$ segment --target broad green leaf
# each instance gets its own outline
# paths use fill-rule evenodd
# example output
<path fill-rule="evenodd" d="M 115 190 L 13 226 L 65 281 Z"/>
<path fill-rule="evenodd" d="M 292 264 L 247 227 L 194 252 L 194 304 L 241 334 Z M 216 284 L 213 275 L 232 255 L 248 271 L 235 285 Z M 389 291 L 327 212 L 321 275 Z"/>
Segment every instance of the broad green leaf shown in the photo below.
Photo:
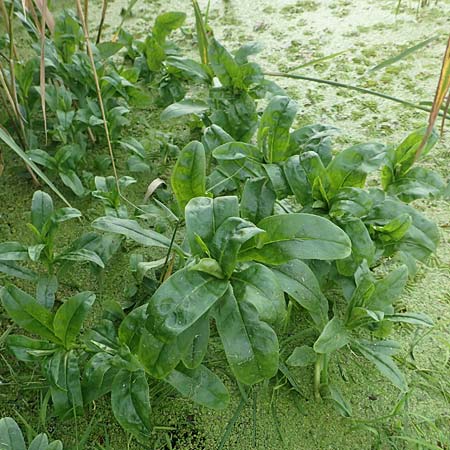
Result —
<path fill-rule="evenodd" d="M 83 185 L 81 180 L 78 176 L 74 170 L 66 170 L 63 172 L 59 172 L 59 177 L 60 175 L 61 180 L 66 186 L 72 190 L 74 194 L 80 197 L 84 195 L 86 191 Z"/>
<path fill-rule="evenodd" d="M 105 352 L 100 352 L 95 354 L 87 363 L 85 367 L 82 386 L 83 398 L 85 403 L 88 404 L 96 400 L 111 391 L 113 380 L 118 371 L 117 368 L 113 367 L 113 356 Z"/>
<path fill-rule="evenodd" d="M 445 186 L 445 183 L 438 173 L 424 167 L 413 167 L 403 176 L 397 179 L 388 187 L 387 192 L 391 195 L 395 195 L 403 201 L 406 202 L 410 202 L 416 199 L 439 195 Z"/>
<path fill-rule="evenodd" d="M 300 161 L 300 157 L 296 155 L 287 159 L 283 164 L 283 168 L 286 179 L 292 192 L 295 196 L 297 201 L 304 206 L 313 202 L 312 193 L 312 188 L 309 183 L 307 175 Z"/>
<path fill-rule="evenodd" d="M 87 314 L 90 310 L 95 300 L 95 295 L 91 292 L 83 292 L 65 300 L 65 302 L 60 306 L 55 315 L 53 322 L 53 326 L 55 334 L 61 341 L 66 348 L 69 348 L 74 342 L 80 330 L 84 320 Z"/>
<path fill-rule="evenodd" d="M 305 173 L 308 181 L 311 187 L 311 194 L 314 199 L 323 201 L 328 203 L 329 199 L 329 194 L 331 182 L 329 175 L 318 154 L 312 151 L 301 153 L 300 158 L 300 162 Z"/>
<path fill-rule="evenodd" d="M 30 444 L 29 450 L 48 450 L 48 438 L 46 434 L 44 433 L 40 433 L 42 434 L 37 435 Z"/>
<path fill-rule="evenodd" d="M 328 321 L 328 301 L 321 291 L 316 277 L 307 264 L 297 259 L 293 259 L 287 263 L 271 268 L 277 278 L 280 286 L 291 298 L 308 311 L 317 327 L 322 330 Z"/>
<path fill-rule="evenodd" d="M 193 198 L 205 195 L 206 189 L 206 161 L 205 152 L 202 144 L 197 141 L 193 141 L 186 146 L 180 153 L 177 161 L 172 172 L 171 181 L 172 188 L 178 203 L 181 212 L 183 215 L 186 204 Z"/>
<path fill-rule="evenodd" d="M 42 252 L 46 247 L 48 245 L 44 244 L 37 244 L 28 247 L 28 254 L 31 260 L 35 262 L 39 260 Z"/>
<path fill-rule="evenodd" d="M 424 217 L 421 213 L 411 206 L 407 205 L 392 197 L 386 197 L 385 201 L 373 207 L 371 213 L 364 222 L 375 225 L 384 225 L 393 219 L 403 214 L 407 214 L 411 216 L 412 223 L 406 231 L 404 235 L 398 243 L 396 243 L 394 249 L 403 251 L 409 253 L 415 258 L 421 261 L 425 260 L 431 253 L 435 251 L 439 240 L 439 233 L 436 224 Z"/>
<path fill-rule="evenodd" d="M 171 371 L 179 364 L 183 354 L 184 347 L 188 345 L 188 342 L 183 341 L 184 337 L 182 333 L 175 339 L 168 343 L 162 342 L 145 329 L 140 332 L 141 333 L 137 355 L 138 359 L 147 372 L 153 377 L 159 379 L 165 379 Z"/>
<path fill-rule="evenodd" d="M 327 323 L 321 334 L 314 344 L 314 350 L 318 353 L 324 353 L 328 354 L 333 352 L 341 348 L 346 345 L 350 342 L 350 335 L 346 329 L 343 321 L 335 317 Z"/>
<path fill-rule="evenodd" d="M 29 255 L 28 254 L 28 248 L 18 242 L 4 242 L 0 244 L 0 261 L 24 261 L 28 260 Z"/>
<path fill-rule="evenodd" d="M 378 169 L 385 159 L 386 155 L 386 148 L 384 145 L 375 143 L 367 143 L 353 146 L 338 153 L 327 167 L 327 171 L 330 179 L 330 197 L 337 193 L 342 187 L 355 187 L 360 188 L 364 187 L 367 175 L 372 172 Z"/>
<path fill-rule="evenodd" d="M 211 102 L 214 107 L 213 111 L 209 118 L 214 123 L 218 125 L 233 137 L 235 141 L 244 142 L 250 141 L 257 127 L 258 121 L 258 116 L 255 99 L 245 91 L 246 82 L 242 79 L 234 83 L 245 87 L 244 89 L 233 93 L 233 96 L 229 99 L 229 93 L 218 88 L 216 91 L 210 90 Z"/>
<path fill-rule="evenodd" d="M 414 163 L 416 157 L 416 153 L 422 142 L 427 130 L 427 127 L 423 127 L 414 131 L 404 139 L 398 147 L 388 152 L 388 164 L 383 168 L 382 179 L 383 188 L 386 190 L 390 184 L 398 178 L 404 176 L 411 168 Z M 420 155 L 424 156 L 432 149 L 438 140 L 439 136 L 435 130 L 432 130 L 432 133 L 428 139 L 426 144 Z"/>
<path fill-rule="evenodd" d="M 186 99 L 179 102 L 172 104 L 165 108 L 161 114 L 160 118 L 162 122 L 169 120 L 175 119 L 183 116 L 192 114 L 200 116 L 207 112 L 209 108 L 205 102 L 194 100 Z"/>
<path fill-rule="evenodd" d="M 366 227 L 361 219 L 357 218 L 350 218 L 339 223 L 340 226 L 350 239 L 352 247 L 352 252 L 349 257 L 336 261 L 336 266 L 339 273 L 345 276 L 351 277 L 363 260 L 366 260 L 368 265 L 371 266 L 375 257 L 375 246 Z"/>
<path fill-rule="evenodd" d="M 59 340 L 56 336 L 53 330 L 53 315 L 47 309 L 42 306 L 31 296 L 13 285 L 9 285 L 0 289 L 0 296 L 2 303 L 10 318 L 18 325 L 31 333 L 36 334 L 53 342 L 59 343 Z"/>
<path fill-rule="evenodd" d="M 29 363 L 33 362 L 52 354 L 56 351 L 57 347 L 56 345 L 45 340 L 39 340 L 19 335 L 9 335 L 6 341 L 8 348 L 14 356 L 16 358 L 21 361 Z"/>
<path fill-rule="evenodd" d="M 196 256 L 197 255 L 202 256 L 205 252 L 205 247 L 200 243 L 203 242 L 207 247 L 213 237 L 215 229 L 214 224 L 214 203 L 212 198 L 204 197 L 195 197 L 188 202 L 185 208 L 186 235 L 192 255 Z M 202 241 L 199 242 L 199 237 Z"/>
<path fill-rule="evenodd" d="M 290 135 L 288 154 L 291 155 L 297 155 L 305 152 L 312 151 L 318 154 L 324 165 L 328 165 L 332 158 L 331 145 L 331 136 L 335 134 L 338 130 L 333 126 L 318 124 L 312 124 L 293 131 Z"/>
<path fill-rule="evenodd" d="M 147 37 L 144 43 L 144 54 L 146 58 L 147 65 L 150 72 L 157 72 L 163 70 L 163 64 L 166 57 L 166 53 L 164 47 L 164 43 L 157 40 L 153 34 Z"/>
<path fill-rule="evenodd" d="M 232 289 L 230 288 L 217 304 L 214 310 L 216 325 L 230 366 L 237 379 L 244 384 L 251 385 L 274 376 L 278 369 L 279 351 L 278 342 L 276 334 L 270 326 L 258 318 L 258 311 L 251 303 L 244 301 L 237 302 Z"/>
<path fill-rule="evenodd" d="M 251 221 L 249 222 L 257 223 L 261 220 L 273 214 L 273 210 L 276 198 L 276 195 L 265 178 L 255 178 L 246 180 L 241 198 L 240 209 L 240 216 L 245 219 Z"/>
<path fill-rule="evenodd" d="M 157 16 L 152 32 L 159 42 L 163 43 L 166 37 L 173 31 L 182 26 L 186 18 L 186 14 L 183 12 L 172 11 L 164 13 Z"/>
<path fill-rule="evenodd" d="M 70 220 L 74 218 L 77 218 L 82 216 L 81 212 L 77 209 L 73 208 L 60 208 L 53 213 L 51 217 L 54 221 L 58 223 Z"/>
<path fill-rule="evenodd" d="M 109 216 L 97 218 L 91 225 L 96 229 L 112 233 L 120 234 L 145 246 L 167 248 L 170 246 L 170 239 L 159 233 L 143 228 L 134 220 L 118 218 Z M 174 248 L 178 247 L 175 243 Z"/>
<path fill-rule="evenodd" d="M 378 347 L 377 342 L 373 343 L 359 340 L 361 341 L 354 341 L 352 344 L 363 356 L 375 365 L 382 375 L 389 379 L 394 385 L 402 391 L 407 391 L 408 387 L 407 382 L 403 373 L 399 369 L 390 356 L 390 354 L 385 351 L 383 347 Z"/>
<path fill-rule="evenodd" d="M 129 347 L 130 351 L 134 353 L 138 350 L 140 340 L 147 318 L 147 303 L 134 309 L 124 318 L 119 327 L 118 332 L 118 336 L 121 343 Z"/>
<path fill-rule="evenodd" d="M 225 277 L 229 278 L 235 269 L 237 262 L 238 253 L 242 245 L 247 241 L 258 234 L 264 232 L 252 223 L 238 217 L 230 217 L 223 222 L 217 230 L 211 242 L 211 252 L 213 257 L 217 260 L 223 271 Z"/>
<path fill-rule="evenodd" d="M 383 225 L 374 225 L 373 228 L 375 230 L 380 234 L 378 236 L 382 242 L 396 241 L 400 241 L 404 236 L 410 227 L 412 223 L 412 218 L 408 213 L 403 213 L 395 217 Z"/>
<path fill-rule="evenodd" d="M 270 181 L 270 186 L 275 193 L 278 199 L 282 199 L 286 197 L 292 193 L 288 182 L 285 176 L 284 172 L 282 168 L 279 164 L 264 164 L 263 167 L 265 172 L 267 176 Z"/>
<path fill-rule="evenodd" d="M 330 394 L 330 396 L 340 414 L 344 417 L 352 417 L 352 409 L 351 405 L 343 396 L 341 392 L 337 387 L 333 385 L 329 385 L 328 387 Z"/>
<path fill-rule="evenodd" d="M 50 196 L 46 193 L 42 191 L 36 191 L 33 196 L 32 200 L 31 215 L 31 222 L 35 227 L 38 231 L 42 231 L 45 224 L 51 217 L 54 211 L 53 202 Z"/>
<path fill-rule="evenodd" d="M 239 217 L 239 200 L 237 196 L 223 196 L 214 198 L 213 204 L 214 214 L 214 232 L 218 229 L 226 219 L 233 217 Z"/>
<path fill-rule="evenodd" d="M 205 150 L 207 154 L 211 154 L 214 149 L 225 143 L 234 141 L 233 137 L 216 124 L 213 124 L 205 130 L 202 140 Z"/>
<path fill-rule="evenodd" d="M 274 163 L 284 161 L 288 155 L 288 148 L 290 137 L 289 132 L 297 111 L 297 105 L 291 98 L 284 96 L 274 96 L 264 111 L 260 121 L 257 138 L 258 146 L 263 152 L 266 163 Z"/>
<path fill-rule="evenodd" d="M 194 270 L 206 273 L 211 275 L 219 279 L 224 279 L 225 276 L 219 264 L 215 259 L 211 258 L 202 258 L 197 262 L 189 266 L 189 270 Z"/>
<path fill-rule="evenodd" d="M 218 159 L 218 169 L 221 174 L 227 177 L 227 179 L 234 180 L 241 180 L 241 181 L 253 178 L 267 176 L 260 162 L 250 157 L 241 156 L 235 159 Z M 213 156 L 215 157 L 215 151 L 224 146 L 228 146 L 228 144 L 224 144 L 224 145 L 216 148 L 213 152 Z M 245 146 L 250 144 L 241 144 Z M 234 143 L 230 143 L 230 146 Z"/>
<path fill-rule="evenodd" d="M 83 406 L 82 390 L 81 390 L 79 362 L 74 350 L 67 352 L 61 349 L 50 358 L 45 361 L 44 370 L 49 383 L 52 400 L 56 414 L 62 418 L 72 417 L 74 413 L 81 414 Z"/>
<path fill-rule="evenodd" d="M 289 366 L 298 367 L 306 367 L 315 363 L 317 359 L 317 354 L 312 347 L 304 345 L 295 348 L 293 352 L 286 361 Z"/>
<path fill-rule="evenodd" d="M 93 352 L 106 351 L 110 353 L 116 352 L 119 348 L 119 343 L 117 336 L 116 328 L 113 322 L 107 319 L 100 319 L 94 327 L 90 329 L 85 333 L 84 340 L 89 350 Z"/>
<path fill-rule="evenodd" d="M 113 413 L 116 419 L 123 428 L 142 442 L 148 442 L 152 431 L 150 415 L 151 409 L 148 385 L 144 370 L 132 372 L 123 369 L 118 372 L 113 381 L 111 397 L 111 401 Z"/>
<path fill-rule="evenodd" d="M 107 60 L 112 56 L 114 55 L 123 48 L 124 44 L 120 42 L 114 42 L 108 41 L 110 42 L 103 42 L 96 44 L 96 47 L 100 54 L 100 58 Z"/>
<path fill-rule="evenodd" d="M 286 307 L 283 292 L 274 273 L 264 265 L 253 263 L 250 266 L 239 272 L 234 272 L 231 280 L 233 288 L 234 294 L 238 302 L 245 301 L 251 303 L 257 309 L 260 320 L 264 321 L 270 324 L 279 324 L 285 319 L 286 313 Z"/>
<path fill-rule="evenodd" d="M 382 311 L 387 314 L 393 314 L 394 311 L 392 306 L 394 302 L 400 295 L 403 291 L 408 280 L 408 270 L 407 266 L 403 265 L 391 272 L 385 277 L 382 279 L 377 281 L 375 285 L 375 290 L 366 306 L 373 311 Z"/>
<path fill-rule="evenodd" d="M 229 401 L 229 392 L 217 375 L 201 364 L 197 369 L 188 369 L 180 367 L 172 372 L 165 381 L 177 390 L 185 397 L 194 402 L 215 410 L 221 410 L 227 408 Z"/>
<path fill-rule="evenodd" d="M 190 369 L 195 369 L 200 365 L 206 355 L 210 333 L 210 324 L 208 314 L 200 319 L 184 333 L 180 336 L 190 342 L 183 351 L 182 360 L 185 366 Z"/>
<path fill-rule="evenodd" d="M 149 301 L 147 313 L 148 315 L 147 326 L 151 333 L 164 342 L 172 340 L 192 325 L 212 307 L 225 292 L 228 286 L 227 282 L 199 272 L 182 269 L 170 277 L 166 282 L 162 284 Z"/>
<path fill-rule="evenodd" d="M 228 87 L 243 88 L 245 87 L 241 79 L 241 70 L 239 66 L 235 61 L 232 55 L 215 39 L 211 38 L 209 42 L 208 53 L 210 64 L 215 74 L 223 86 Z"/>
<path fill-rule="evenodd" d="M 182 57 L 176 56 L 170 56 L 166 58 L 166 64 L 167 62 L 169 72 L 175 72 L 179 71 L 185 78 L 196 80 L 200 80 L 209 84 L 211 80 L 211 77 L 207 66 L 201 64 L 196 61 L 189 58 Z"/>
<path fill-rule="evenodd" d="M 390 321 L 397 322 L 409 323 L 415 325 L 421 326 L 432 327 L 434 324 L 433 320 L 427 315 L 423 313 L 405 312 L 407 313 L 397 313 L 392 315 L 386 316 Z"/>
<path fill-rule="evenodd" d="M 91 250 L 85 248 L 83 249 L 75 250 L 65 253 L 58 255 L 57 260 L 77 261 L 84 262 L 90 262 L 102 268 L 106 267 L 105 266 L 103 261 L 97 253 Z"/>
<path fill-rule="evenodd" d="M 220 166 L 232 177 L 236 176 L 240 179 L 255 176 L 260 172 L 261 172 L 260 165 L 263 156 L 259 149 L 254 145 L 243 142 L 231 141 L 233 142 L 227 142 L 215 148 L 212 153 L 213 157 L 218 161 Z"/>
<path fill-rule="evenodd" d="M 9 417 L 4 418 L 0 419 L 0 450 L 26 450 L 25 442 L 21 431 L 18 425 L 13 419 Z"/>
<path fill-rule="evenodd" d="M 37 302 L 49 310 L 51 310 L 54 304 L 55 299 L 55 295 L 58 289 L 58 278 L 54 275 L 44 275 L 39 277 L 37 286 L 36 287 L 36 298 Z"/>
<path fill-rule="evenodd" d="M 10 276 L 16 277 L 22 279 L 35 282 L 38 276 L 35 272 L 30 269 L 23 267 L 12 261 L 4 261 L 0 263 L 0 272 L 4 273 Z"/>
<path fill-rule="evenodd" d="M 293 259 L 309 259 L 330 260 L 346 258 L 351 253 L 351 243 L 349 238 L 341 229 L 325 218 L 309 214 L 297 213 L 283 214 L 267 217 L 258 223 L 258 227 L 267 232 L 259 235 L 253 248 L 244 248 L 239 256 L 243 260 L 254 260 L 265 263 L 274 264 L 282 264 Z"/>
<path fill-rule="evenodd" d="M 373 201 L 369 194 L 364 189 L 349 187 L 344 187 L 338 191 L 338 193 L 330 200 L 330 206 L 329 215 L 334 218 L 339 219 L 350 216 L 360 218 L 367 215 L 370 211 L 373 204 Z"/>
<path fill-rule="evenodd" d="M 352 294 L 347 307 L 345 321 L 346 327 L 351 328 L 355 328 L 360 325 L 361 317 L 361 309 L 367 305 L 373 295 L 375 288 L 375 282 L 372 277 L 365 276 L 358 280 L 357 285 Z M 365 322 L 367 318 L 367 309 L 365 309 L 362 320 Z"/>

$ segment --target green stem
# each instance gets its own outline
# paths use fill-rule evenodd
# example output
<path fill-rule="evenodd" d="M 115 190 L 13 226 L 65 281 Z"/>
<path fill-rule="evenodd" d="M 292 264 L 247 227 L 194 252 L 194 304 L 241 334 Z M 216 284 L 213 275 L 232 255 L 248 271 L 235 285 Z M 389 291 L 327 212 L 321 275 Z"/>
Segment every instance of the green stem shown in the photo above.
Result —
<path fill-rule="evenodd" d="M 288 78 L 297 79 L 338 87 L 356 91 L 364 94 L 368 94 L 399 103 L 405 106 L 427 112 L 431 112 L 431 108 L 415 104 L 411 102 L 400 99 L 392 96 L 368 89 L 356 86 L 346 84 L 334 81 L 322 79 L 300 75 L 284 73 L 280 72 L 267 72 L 263 74 L 268 76 Z M 444 112 L 440 112 L 438 116 L 444 116 Z"/>
<path fill-rule="evenodd" d="M 324 356 L 323 354 L 319 354 L 316 361 L 315 365 L 314 378 L 314 393 L 316 400 L 320 401 L 321 399 L 320 389 L 321 383 L 321 376 L 323 364 L 323 360 Z"/>

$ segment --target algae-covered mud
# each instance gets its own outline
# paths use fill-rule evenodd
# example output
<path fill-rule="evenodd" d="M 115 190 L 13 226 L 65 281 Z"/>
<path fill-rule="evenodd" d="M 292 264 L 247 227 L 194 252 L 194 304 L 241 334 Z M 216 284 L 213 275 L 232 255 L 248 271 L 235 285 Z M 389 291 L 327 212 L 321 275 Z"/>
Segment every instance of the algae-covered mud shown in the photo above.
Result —
<path fill-rule="evenodd" d="M 351 417 L 344 417 L 331 399 L 315 400 L 312 368 L 296 368 L 250 390 L 247 401 L 243 400 L 221 351 L 219 336 L 212 336 L 207 364 L 220 376 L 232 393 L 231 405 L 221 413 L 199 407 L 156 384 L 151 387 L 154 440 L 144 447 L 130 438 L 116 422 L 111 412 L 109 398 L 103 398 L 88 408 L 84 417 L 62 422 L 51 415 L 49 400 L 42 389 L 45 379 L 8 355 L 4 343 L 7 333 L 13 332 L 5 315 L 0 314 L 0 417 L 12 416 L 28 434 L 45 431 L 71 449 L 151 449 L 206 450 L 215 449 L 240 450 L 261 449 L 276 450 L 449 449 L 450 444 L 450 204 L 448 198 L 416 201 L 415 206 L 438 224 L 441 241 L 437 252 L 427 264 L 422 264 L 398 302 L 399 311 L 425 311 L 434 321 L 433 328 L 418 328 L 399 323 L 393 336 L 403 345 L 395 361 L 407 376 L 410 391 L 403 395 L 361 357 L 347 352 L 330 367 L 330 375 L 352 407 Z M 398 0 L 359 1 L 341 0 L 213 0 L 199 2 L 203 11 L 209 5 L 208 22 L 214 35 L 228 48 L 234 49 L 246 42 L 257 41 L 263 45 L 262 51 L 253 57 L 268 73 L 285 72 L 371 89 L 417 105 L 428 106 L 432 102 L 450 25 L 450 0 L 440 0 L 420 9 L 415 1 L 403 0 L 397 13 Z M 396 145 L 411 131 L 427 123 L 427 112 L 377 97 L 319 82 L 273 77 L 299 105 L 295 126 L 324 122 L 340 129 L 334 140 L 333 150 L 338 151 L 352 144 L 373 141 Z M 171 166 L 170 155 L 160 156 L 161 141 L 166 140 L 182 146 L 198 136 L 192 136 L 187 121 L 159 122 L 160 109 L 153 106 L 132 109 L 129 127 L 122 134 L 145 141 L 151 168 L 129 190 L 132 202 L 143 198 L 149 181 L 160 176 L 167 181 Z M 29 241 L 29 209 L 34 188 L 18 161 L 4 150 L 5 170 L 0 179 L 0 241 Z M 91 320 L 101 315 L 102 307 L 111 299 L 123 301 L 132 285 L 128 252 L 141 251 L 129 243 L 127 249 L 116 255 L 99 280 L 84 268 L 68 274 L 62 286 L 63 295 L 70 295 L 81 289 L 95 291 L 98 297 Z M 190 2 L 138 0 L 122 27 L 141 39 L 149 32 L 158 13 L 174 10 L 186 12 L 188 17 L 183 29 L 174 33 L 173 40 L 190 56 L 197 58 L 194 16 Z M 83 218 L 61 228 L 57 244 L 63 246 L 84 231 L 90 230 L 90 222 L 101 214 L 101 207 L 89 198 L 77 199 L 71 197 L 72 204 L 83 212 Z M 448 180 L 450 160 L 449 131 L 422 161 Z M 103 36 L 106 41 L 116 30 L 127 2 L 123 0 L 109 1 Z M 429 38 L 430 43 L 405 58 L 378 70 L 371 70 L 384 61 Z M 89 20 L 93 32 L 99 20 L 102 2 L 95 1 L 90 4 Z M 288 339 L 299 330 L 289 329 L 282 342 L 286 356 L 292 349 Z M 127 175 L 126 162 L 117 156 L 120 175 Z M 146 250 L 148 260 L 162 257 Z"/>

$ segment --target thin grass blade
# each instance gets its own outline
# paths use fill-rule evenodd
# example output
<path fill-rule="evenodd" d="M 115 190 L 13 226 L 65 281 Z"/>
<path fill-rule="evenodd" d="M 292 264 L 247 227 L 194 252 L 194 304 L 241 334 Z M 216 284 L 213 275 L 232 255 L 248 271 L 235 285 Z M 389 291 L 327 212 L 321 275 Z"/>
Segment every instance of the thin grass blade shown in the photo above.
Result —
<path fill-rule="evenodd" d="M 20 148 L 6 130 L 0 125 L 0 140 L 2 141 L 24 161 L 26 165 L 42 179 L 53 191 L 68 207 L 72 207 L 70 203 L 66 199 L 64 196 L 52 182 L 48 178 L 42 171 L 34 162 L 30 160 L 28 156 L 23 149 Z"/>
<path fill-rule="evenodd" d="M 382 62 L 371 68 L 368 72 L 374 72 L 380 70 L 393 64 L 407 57 L 411 54 L 425 47 L 430 43 L 440 37 L 439 35 L 435 35 L 413 46 L 408 48 L 400 53 Z"/>

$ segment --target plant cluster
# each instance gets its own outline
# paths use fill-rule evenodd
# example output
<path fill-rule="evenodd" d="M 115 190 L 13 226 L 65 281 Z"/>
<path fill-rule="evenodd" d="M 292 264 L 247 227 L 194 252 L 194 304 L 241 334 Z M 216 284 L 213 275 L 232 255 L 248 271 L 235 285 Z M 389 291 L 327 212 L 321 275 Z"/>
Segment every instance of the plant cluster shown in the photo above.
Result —
<path fill-rule="evenodd" d="M 33 284 L 33 296 L 10 282 L 0 289 L 0 298 L 7 315 L 25 334 L 8 334 L 5 344 L 19 361 L 39 366 L 48 386 L 55 414 L 63 419 L 82 414 L 85 406 L 110 393 L 112 411 L 122 427 L 143 443 L 152 435 L 151 405 L 154 386 L 165 385 L 194 402 L 217 410 L 227 407 L 230 395 L 219 375 L 209 368 L 211 341 L 218 344 L 243 395 L 252 387 L 294 367 L 314 366 L 314 396 L 331 398 L 343 415 L 351 415 L 351 407 L 330 378 L 329 364 L 347 349 L 370 362 L 403 393 L 409 386 L 394 357 L 400 346 L 391 336 L 395 322 L 432 327 L 432 321 L 425 313 L 399 311 L 394 303 L 416 271 L 416 261 L 425 262 L 438 244 L 438 227 L 409 203 L 416 199 L 440 194 L 445 182 L 435 173 L 414 163 L 420 146 L 422 156 L 429 152 L 438 138 L 424 129 L 415 131 L 396 147 L 367 142 L 334 152 L 331 139 L 337 130 L 329 125 L 315 124 L 292 130 L 298 107 L 277 85 L 266 80 L 260 67 L 247 58 L 259 50 L 256 44 L 245 45 L 232 54 L 207 32 L 196 11 L 201 63 L 181 56 L 167 36 L 183 24 L 186 15 L 174 12 L 158 15 L 152 30 L 143 42 L 121 30 L 117 41 L 93 47 L 111 139 L 134 153 L 129 167 L 145 165 L 145 149 L 133 138 L 118 140 L 128 102 L 143 83 L 158 90 L 160 104 L 173 103 L 161 113 L 164 120 L 195 113 L 205 126 L 201 141 L 192 141 L 181 150 L 171 176 L 172 201 L 155 198 L 143 206 L 124 204 L 123 191 L 136 180 L 130 177 L 93 176 L 94 196 L 103 204 L 105 213 L 91 224 L 95 229 L 61 249 L 56 238 L 60 223 L 82 216 L 75 208 L 55 209 L 50 195 L 38 190 L 33 196 L 29 226 L 33 243 L 5 242 L 0 244 L 0 272 Z M 56 173 L 77 196 L 86 192 L 79 172 L 87 158 L 88 140 L 100 135 L 105 125 L 97 100 L 96 80 L 84 48 L 86 44 L 82 26 L 73 14 L 65 13 L 56 25 L 51 39 L 45 39 L 45 102 L 49 111 L 46 121 L 51 144 L 42 151 L 32 122 L 44 120 L 38 112 L 39 91 L 36 82 L 42 68 L 33 57 L 17 74 L 1 68 L 18 86 L 17 97 L 27 128 L 26 157 Z M 64 276 L 74 263 L 88 263 L 97 274 L 118 250 L 125 238 L 160 252 L 161 259 L 146 262 L 142 254 L 131 254 L 132 285 L 126 303 L 111 299 L 96 322 L 83 331 L 83 324 L 95 303 L 95 294 L 84 291 L 62 299 L 57 290 Z M 207 100 L 183 100 L 186 80 L 200 81 L 207 86 Z M 19 429 L 12 419 L 4 418 L 0 424 L 18 443 L 5 448 L 26 448 Z M 118 70 L 111 56 L 124 47 L 132 65 Z M 29 448 L 60 449 L 60 443 L 48 444 L 46 436 L 39 435 Z M 19 14 L 35 39 L 42 38 L 32 21 Z M 144 299 L 136 294 L 141 282 L 147 282 Z M 257 100 L 267 98 L 267 107 L 259 113 Z M 282 342 L 287 329 L 291 334 L 288 348 Z M 10 12 L 19 11 L 20 5 L 10 2 Z M 149 187 L 148 196 L 159 186 Z"/>

